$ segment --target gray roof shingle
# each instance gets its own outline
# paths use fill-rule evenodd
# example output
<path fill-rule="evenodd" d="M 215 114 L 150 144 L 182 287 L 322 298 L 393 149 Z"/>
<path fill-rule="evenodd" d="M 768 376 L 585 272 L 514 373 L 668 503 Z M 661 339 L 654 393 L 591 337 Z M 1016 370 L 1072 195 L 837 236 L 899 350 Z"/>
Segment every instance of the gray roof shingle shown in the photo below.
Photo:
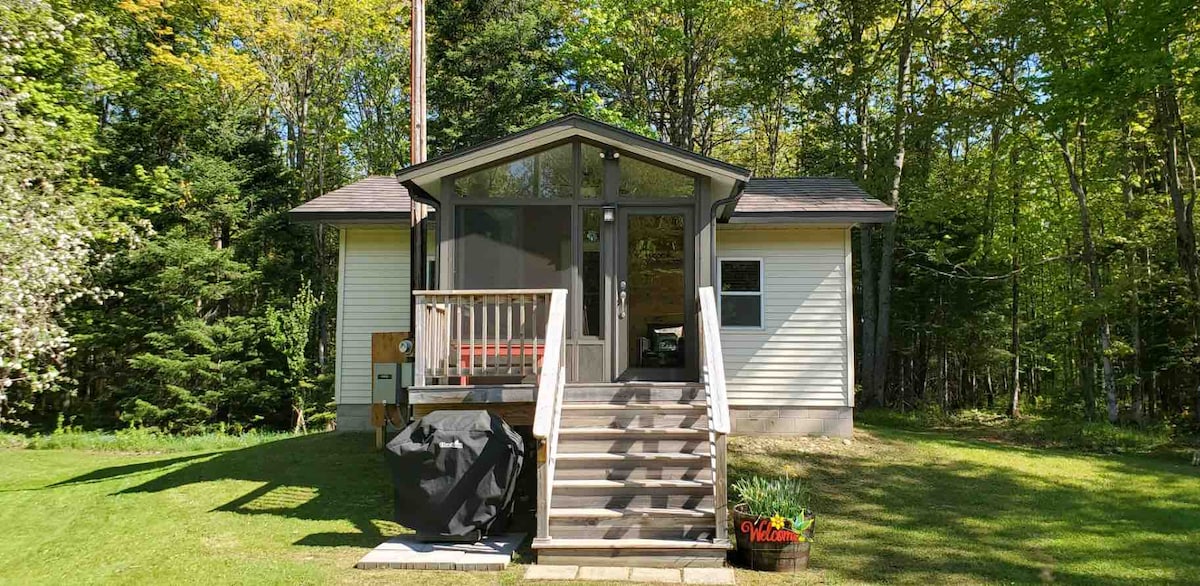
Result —
<path fill-rule="evenodd" d="M 872 197 L 848 179 L 824 177 L 792 177 L 788 178 L 752 178 L 746 186 L 733 214 L 733 218 L 750 219 L 768 214 L 795 217 L 811 216 L 815 219 L 827 216 L 860 216 L 864 219 L 887 220 L 894 216 L 894 210 L 883 202 Z"/>
<path fill-rule="evenodd" d="M 293 219 L 308 221 L 320 221 L 342 219 L 364 216 L 376 216 L 380 219 L 392 219 L 409 216 L 411 209 L 411 202 L 408 191 L 394 176 L 372 175 L 317 197 L 291 210 L 289 214 Z"/>

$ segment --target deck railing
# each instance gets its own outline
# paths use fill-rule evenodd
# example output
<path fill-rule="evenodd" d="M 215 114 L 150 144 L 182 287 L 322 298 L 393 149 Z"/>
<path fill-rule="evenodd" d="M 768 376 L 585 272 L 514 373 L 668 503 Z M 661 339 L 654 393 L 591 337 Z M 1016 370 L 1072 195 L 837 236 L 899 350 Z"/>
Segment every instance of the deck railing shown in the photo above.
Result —
<path fill-rule="evenodd" d="M 415 344 L 414 386 L 450 384 L 452 378 L 465 385 L 474 377 L 501 377 L 521 378 L 540 375 L 545 365 L 547 327 L 554 290 L 548 289 L 525 290 L 438 290 L 415 291 Z"/>
<path fill-rule="evenodd" d="M 538 442 L 537 458 L 538 466 L 537 538 L 549 539 L 549 516 L 564 388 L 566 381 L 565 351 L 566 333 L 567 291 L 559 289 L 552 292 L 546 327 L 546 350 L 543 363 L 543 369 L 539 377 L 533 432 Z"/>
<path fill-rule="evenodd" d="M 713 287 L 703 287 L 699 289 L 700 312 L 699 320 L 703 363 L 703 380 L 710 424 L 710 445 L 711 463 L 714 473 L 714 509 L 717 540 L 728 540 L 727 515 L 727 503 L 726 438 L 731 428 L 725 385 L 724 363 L 720 338 L 719 314 Z"/>

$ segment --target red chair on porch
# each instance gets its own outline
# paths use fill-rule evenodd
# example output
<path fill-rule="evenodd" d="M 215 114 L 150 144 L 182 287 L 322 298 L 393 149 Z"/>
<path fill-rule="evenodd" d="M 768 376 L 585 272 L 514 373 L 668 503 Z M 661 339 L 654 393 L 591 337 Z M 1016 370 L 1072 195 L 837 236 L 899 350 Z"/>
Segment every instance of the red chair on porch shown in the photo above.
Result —
<path fill-rule="evenodd" d="M 545 343 L 506 344 L 502 343 L 498 345 L 493 344 L 459 345 L 458 359 L 460 365 L 472 365 L 479 366 L 483 364 L 485 359 L 490 368 L 494 368 L 499 371 L 495 376 L 524 376 L 527 366 L 526 362 L 533 358 L 536 368 L 529 369 L 532 373 L 540 371 L 544 359 Z M 471 376 L 460 376 L 460 386 L 466 386 L 470 384 Z M 503 372 L 504 369 L 518 368 L 520 373 Z"/>

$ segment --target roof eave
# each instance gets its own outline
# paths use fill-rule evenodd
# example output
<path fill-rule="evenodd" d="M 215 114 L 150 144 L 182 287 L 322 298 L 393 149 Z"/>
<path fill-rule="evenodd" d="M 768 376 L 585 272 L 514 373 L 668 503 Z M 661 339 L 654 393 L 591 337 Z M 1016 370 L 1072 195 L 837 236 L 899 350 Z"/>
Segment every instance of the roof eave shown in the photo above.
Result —
<path fill-rule="evenodd" d="M 717 223 L 728 223 L 735 212 L 737 205 L 744 193 L 745 188 L 748 184 L 748 180 L 737 180 L 734 185 L 731 196 L 718 202 L 721 206 L 720 214 L 717 218 Z"/>
<path fill-rule="evenodd" d="M 390 224 L 397 223 L 402 221 L 406 223 L 410 221 L 411 215 L 410 211 L 344 211 L 340 212 L 328 211 L 308 211 L 295 209 L 288 212 L 289 220 L 297 223 L 320 224 L 354 223 L 361 224 Z"/>
<path fill-rule="evenodd" d="M 880 211 L 831 211 L 777 212 L 735 212 L 729 220 L 729 224 L 882 224 L 894 222 L 896 213 L 892 210 L 882 210 Z"/>

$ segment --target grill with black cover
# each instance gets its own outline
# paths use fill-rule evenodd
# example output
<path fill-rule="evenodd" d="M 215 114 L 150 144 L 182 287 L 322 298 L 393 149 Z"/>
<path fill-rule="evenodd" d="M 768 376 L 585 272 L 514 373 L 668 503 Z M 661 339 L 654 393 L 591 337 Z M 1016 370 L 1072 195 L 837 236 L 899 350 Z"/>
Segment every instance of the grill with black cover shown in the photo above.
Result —
<path fill-rule="evenodd" d="M 432 412 L 411 424 L 386 445 L 385 459 L 395 485 L 395 521 L 416 531 L 418 538 L 434 541 L 475 541 L 485 534 L 500 531 L 512 512 L 518 477 L 524 461 L 524 443 L 521 437 L 499 417 L 482 410 L 444 410 Z"/>

